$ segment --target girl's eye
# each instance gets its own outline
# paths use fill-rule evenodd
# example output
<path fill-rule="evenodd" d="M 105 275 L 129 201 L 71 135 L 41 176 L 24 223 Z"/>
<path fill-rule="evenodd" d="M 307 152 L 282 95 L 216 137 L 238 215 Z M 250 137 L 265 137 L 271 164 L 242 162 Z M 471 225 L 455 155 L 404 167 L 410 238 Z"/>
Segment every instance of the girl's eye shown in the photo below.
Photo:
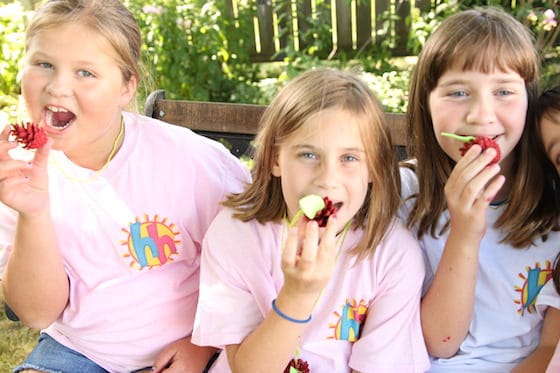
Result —
<path fill-rule="evenodd" d="M 310 152 L 303 152 L 299 154 L 299 157 L 305 159 L 317 159 L 318 157 L 316 153 Z"/>
<path fill-rule="evenodd" d="M 79 70 L 78 72 L 78 76 L 79 75 L 83 77 L 92 77 L 94 76 L 93 73 L 90 72 L 86 70 Z"/>
<path fill-rule="evenodd" d="M 358 158 L 353 155 L 344 155 L 342 158 L 343 161 L 346 162 L 354 162 L 358 161 Z"/>
<path fill-rule="evenodd" d="M 52 64 L 45 62 L 39 62 L 37 65 L 42 68 L 49 69 L 53 67 Z"/>
<path fill-rule="evenodd" d="M 497 93 L 498 95 L 503 96 L 508 96 L 514 93 L 510 90 L 504 89 L 503 90 L 499 90 Z"/>
<path fill-rule="evenodd" d="M 457 90 L 450 93 L 450 96 L 457 97 L 464 97 L 468 96 L 468 93 L 465 91 L 461 90 Z"/>

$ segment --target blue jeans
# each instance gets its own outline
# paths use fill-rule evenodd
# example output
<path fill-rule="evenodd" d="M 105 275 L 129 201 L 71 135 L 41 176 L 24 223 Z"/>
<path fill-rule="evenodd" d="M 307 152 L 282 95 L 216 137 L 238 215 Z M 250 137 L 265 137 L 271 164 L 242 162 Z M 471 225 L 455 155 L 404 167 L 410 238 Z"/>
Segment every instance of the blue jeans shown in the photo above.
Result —
<path fill-rule="evenodd" d="M 32 369 L 47 373 L 108 373 L 107 371 L 83 355 L 59 343 L 47 334 L 43 333 L 39 337 L 38 342 L 36 346 L 21 365 L 14 368 L 13 372 L 16 373 L 26 369 Z M 144 369 L 150 369 L 149 367 Z"/>

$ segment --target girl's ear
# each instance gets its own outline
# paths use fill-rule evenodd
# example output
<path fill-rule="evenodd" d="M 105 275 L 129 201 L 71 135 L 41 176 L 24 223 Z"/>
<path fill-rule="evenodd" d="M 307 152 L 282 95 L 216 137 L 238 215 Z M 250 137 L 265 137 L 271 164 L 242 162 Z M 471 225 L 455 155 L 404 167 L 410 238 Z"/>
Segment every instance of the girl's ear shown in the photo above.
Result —
<path fill-rule="evenodd" d="M 136 76 L 132 75 L 129 81 L 123 83 L 121 98 L 120 103 L 120 107 L 123 108 L 127 106 L 136 94 L 137 86 L 138 81 Z"/>
<path fill-rule="evenodd" d="M 277 152 L 274 152 L 273 157 L 273 162 L 271 172 L 273 176 L 280 177 L 281 175 L 281 168 L 279 162 L 279 156 Z"/>

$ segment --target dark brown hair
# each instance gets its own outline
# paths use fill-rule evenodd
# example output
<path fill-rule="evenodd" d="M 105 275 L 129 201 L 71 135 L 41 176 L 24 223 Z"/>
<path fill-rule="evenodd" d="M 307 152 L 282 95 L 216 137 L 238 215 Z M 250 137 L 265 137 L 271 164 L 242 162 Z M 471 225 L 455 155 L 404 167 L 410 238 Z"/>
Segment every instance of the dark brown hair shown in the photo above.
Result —
<path fill-rule="evenodd" d="M 544 91 L 538 98 L 536 106 L 536 113 L 539 123 L 544 117 L 549 117 L 560 126 L 559 122 L 553 118 L 560 118 L 560 84 L 559 84 Z M 544 165 L 546 172 L 546 178 L 551 181 L 555 191 L 554 195 L 555 195 L 554 205 L 557 210 L 560 211 L 560 176 L 552 159 L 549 164 L 545 162 Z M 553 277 L 552 277 L 556 290 L 560 295 L 560 246 L 559 249 L 559 253 L 556 258 L 553 267 Z M 539 150 L 546 153 L 543 147 L 543 142 L 539 140 Z M 537 127 L 539 135 L 538 138 L 542 140 L 542 134 L 539 127 Z"/>
<path fill-rule="evenodd" d="M 524 79 L 528 101 L 528 110 L 525 126 L 520 140 L 512 152 L 515 173 L 511 181 L 512 188 L 509 203 L 494 225 L 503 233 L 503 242 L 518 248 L 527 247 L 555 226 L 559 214 L 550 205 L 551 191 L 545 180 L 542 164 L 543 154 L 535 154 L 534 148 L 537 139 L 534 106 L 538 94 L 539 60 L 530 31 L 512 16 L 500 10 L 489 7 L 467 10 L 451 16 L 444 21 L 429 38 L 420 54 L 412 76 L 407 115 L 409 123 L 408 135 L 409 155 L 417 161 L 415 168 L 419 182 L 419 191 L 408 219 L 409 227 L 415 227 L 419 238 L 426 233 L 436 237 L 448 229 L 449 221 L 439 233 L 436 224 L 447 207 L 444 195 L 444 186 L 455 163 L 439 146 L 434 135 L 428 97 L 437 84 L 439 79 L 448 69 L 475 70 L 487 73 L 495 69 L 515 71 Z"/>

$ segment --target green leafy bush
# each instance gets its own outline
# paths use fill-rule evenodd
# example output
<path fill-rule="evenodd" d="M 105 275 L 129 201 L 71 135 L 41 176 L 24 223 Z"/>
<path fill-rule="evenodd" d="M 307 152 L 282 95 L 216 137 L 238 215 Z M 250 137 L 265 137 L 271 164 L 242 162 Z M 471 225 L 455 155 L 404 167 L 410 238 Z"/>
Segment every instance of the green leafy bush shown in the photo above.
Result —
<path fill-rule="evenodd" d="M 252 63 L 250 52 L 253 42 L 253 21 L 258 11 L 258 1 L 241 1 L 235 10 L 226 7 L 228 2 L 217 0 L 124 0 L 125 5 L 133 12 L 140 26 L 144 40 L 143 59 L 150 77 L 139 91 L 138 103 L 142 103 L 149 92 L 156 88 L 165 89 L 170 99 L 182 99 L 267 104 L 284 84 L 303 71 L 320 66 L 359 69 L 383 102 L 386 111 L 403 112 L 406 106 L 410 69 L 414 62 L 401 64 L 404 59 L 394 58 L 391 54 L 390 38 L 383 38 L 387 34 L 389 22 L 396 15 L 387 13 L 386 22 L 382 22 L 374 34 L 386 41 L 368 44 L 352 54 L 338 52 L 334 55 L 324 53 L 332 49 L 331 0 L 316 0 L 313 14 L 305 18 L 305 27 L 301 30 L 298 50 L 291 46 L 285 48 L 275 57 L 282 62 L 270 63 Z M 560 28 L 557 23 L 560 0 L 530 1 L 493 0 L 489 1 L 471 0 L 461 1 L 449 0 L 434 3 L 429 10 L 415 9 L 408 21 L 410 25 L 408 47 L 415 55 L 422 49 L 426 39 L 444 18 L 462 9 L 482 5 L 493 5 L 509 11 L 534 31 L 538 49 L 543 52 L 543 84 L 548 84 L 560 75 L 560 47 L 558 43 Z M 19 73 L 23 47 L 25 25 L 31 13 L 23 8 L 20 1 L 14 1 L 6 5 L 0 5 L 0 43 L 4 57 L 0 61 L 0 122 L 18 118 Z M 289 9 L 287 0 L 273 2 L 278 9 Z M 281 21 L 289 21 L 294 14 L 281 14 Z M 286 30 L 280 30 L 279 38 L 291 38 Z M 234 13 L 238 21 L 231 21 Z"/>
<path fill-rule="evenodd" d="M 0 5 L 0 47 L 2 50 L 2 59 L 0 59 L 0 124 L 8 121 L 12 121 L 18 118 L 18 96 L 20 92 L 19 76 L 20 66 L 20 62 L 23 55 L 24 47 L 25 26 L 30 13 L 24 10 L 19 1 L 5 5 Z"/>
<path fill-rule="evenodd" d="M 144 59 L 151 74 L 156 88 L 165 88 L 170 98 L 177 98 L 206 101 L 250 101 L 258 97 L 258 91 L 254 83 L 257 70 L 250 60 L 247 48 L 243 48 L 243 42 L 248 38 L 246 30 L 232 27 L 228 18 L 223 15 L 224 9 L 220 8 L 220 1 L 201 1 L 153 0 L 149 2 L 141 0 L 129 0 L 124 3 L 134 14 L 140 26 L 144 40 Z M 228 43 L 231 39 L 241 41 L 236 44 Z"/>
<path fill-rule="evenodd" d="M 505 0 L 493 0 L 487 1 L 473 0 L 461 1 L 451 0 L 437 4 L 430 12 L 421 12 L 417 9 L 412 13 L 410 34 L 408 45 L 415 54 L 419 53 L 426 39 L 437 26 L 448 16 L 461 10 L 479 6 L 493 6 L 504 10 L 513 15 L 533 32 L 537 50 L 541 53 L 542 67 L 541 79 L 543 87 L 558 81 L 558 76 L 560 72 L 560 27 L 558 19 L 560 15 L 560 0 L 548 0 L 544 1 L 524 0 L 517 1 Z"/>

